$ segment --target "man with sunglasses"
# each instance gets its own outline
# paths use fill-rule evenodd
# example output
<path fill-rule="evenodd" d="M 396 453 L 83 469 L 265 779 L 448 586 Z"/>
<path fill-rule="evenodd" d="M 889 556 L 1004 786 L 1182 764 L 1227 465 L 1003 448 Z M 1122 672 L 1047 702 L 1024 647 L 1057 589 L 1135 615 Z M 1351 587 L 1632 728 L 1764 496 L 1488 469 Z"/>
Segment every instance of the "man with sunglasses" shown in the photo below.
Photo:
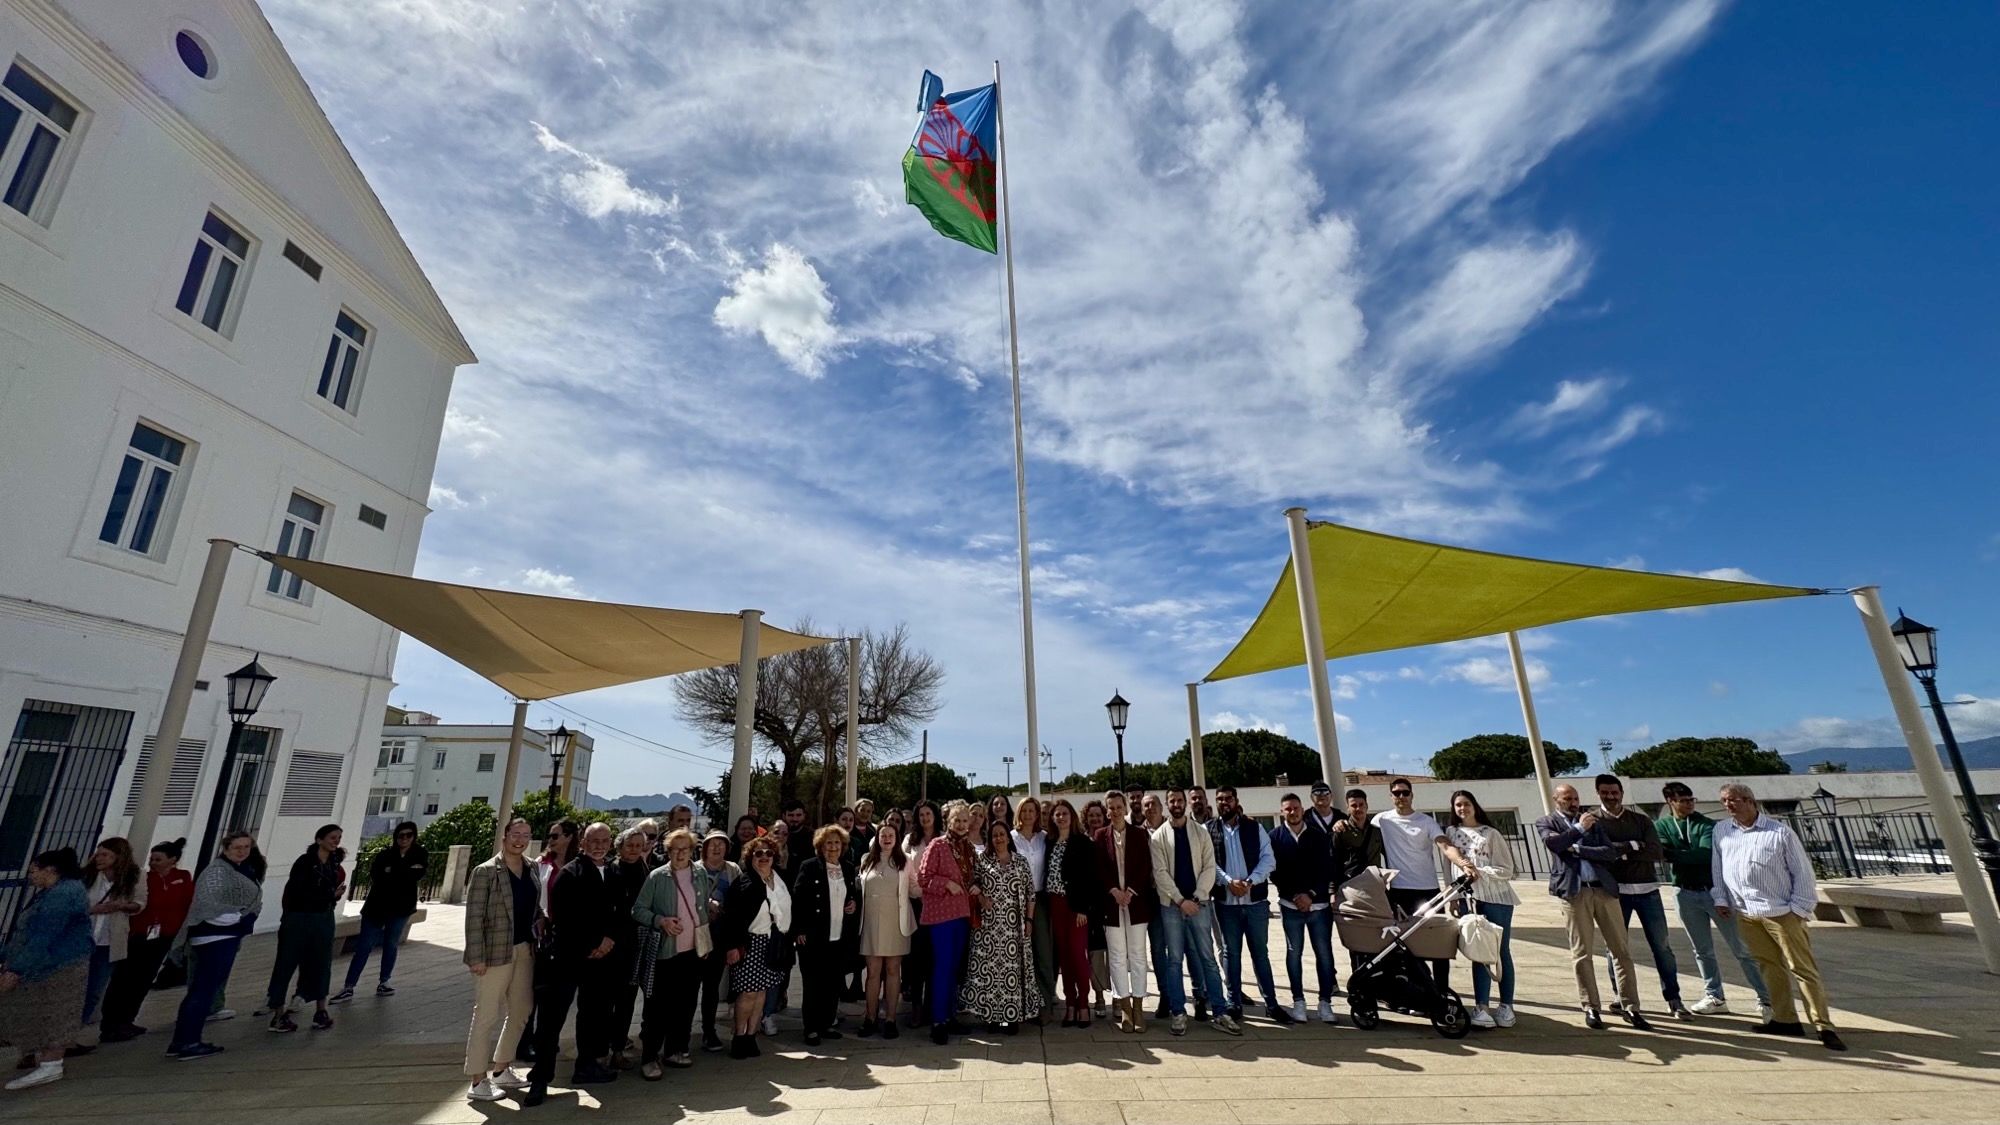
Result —
<path fill-rule="evenodd" d="M 395 826 L 391 846 L 379 849 L 371 863 L 367 894 L 361 912 L 361 926 L 343 988 L 329 999 L 333 1004 L 351 1001 L 372 952 L 378 948 L 382 953 L 376 995 L 385 998 L 396 994 L 391 982 L 401 940 L 417 907 L 421 885 L 429 868 L 426 849 L 418 842 L 419 832 L 415 823 L 407 820 Z"/>
<path fill-rule="evenodd" d="M 1454 867 L 1477 878 L 1477 868 L 1459 852 L 1435 818 L 1413 808 L 1413 784 L 1407 778 L 1396 778 L 1389 784 L 1393 810 L 1375 815 L 1374 824 L 1380 831 L 1386 865 L 1396 873 L 1389 886 L 1390 899 L 1398 911 L 1412 915 L 1440 892 L 1436 855 L 1441 852 Z M 1432 960 L 1429 965 L 1439 988 L 1449 988 L 1451 959 Z"/>
<path fill-rule="evenodd" d="M 1705 996 L 1690 1007 L 1693 1013 L 1703 1015 L 1729 1013 L 1711 928 L 1720 933 L 1758 998 L 1759 1019 L 1766 1023 L 1772 1018 L 1768 992 L 1755 960 L 1747 953 L 1734 918 L 1715 915 L 1712 866 L 1715 823 L 1695 810 L 1695 795 L 1688 785 L 1675 780 L 1662 787 L 1665 809 L 1654 825 L 1666 859 L 1672 866 L 1678 916 L 1693 948 L 1698 969 L 1704 982 Z"/>

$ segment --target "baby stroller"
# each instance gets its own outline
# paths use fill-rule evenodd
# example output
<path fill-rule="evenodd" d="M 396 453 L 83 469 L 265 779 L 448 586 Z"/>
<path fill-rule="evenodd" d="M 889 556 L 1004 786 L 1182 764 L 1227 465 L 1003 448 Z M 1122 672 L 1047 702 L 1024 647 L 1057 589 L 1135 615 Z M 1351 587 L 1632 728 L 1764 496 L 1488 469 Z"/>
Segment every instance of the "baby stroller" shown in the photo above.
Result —
<path fill-rule="evenodd" d="M 1439 1034 L 1450 1039 L 1464 1038 L 1470 1030 L 1469 1014 L 1458 993 L 1437 984 L 1427 962 L 1455 957 L 1459 935 L 1448 909 L 1469 896 L 1473 880 L 1465 875 L 1455 880 L 1410 917 L 1399 917 L 1391 904 L 1387 889 L 1395 871 L 1372 867 L 1341 886 L 1336 922 L 1341 944 L 1350 951 L 1370 958 L 1351 973 L 1347 987 L 1351 1014 L 1356 1028 L 1369 1029 L 1377 1026 L 1381 1007 L 1428 1019 Z"/>

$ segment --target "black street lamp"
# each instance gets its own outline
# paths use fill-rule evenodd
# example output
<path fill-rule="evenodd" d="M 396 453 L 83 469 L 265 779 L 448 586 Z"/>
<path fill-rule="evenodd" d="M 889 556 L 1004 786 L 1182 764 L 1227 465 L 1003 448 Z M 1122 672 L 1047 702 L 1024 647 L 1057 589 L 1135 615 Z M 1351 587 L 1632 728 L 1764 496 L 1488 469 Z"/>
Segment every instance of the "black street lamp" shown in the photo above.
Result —
<path fill-rule="evenodd" d="M 1130 704 L 1115 690 L 1114 695 L 1106 705 L 1111 727 L 1116 737 L 1117 751 L 1118 785 L 1121 791 L 1126 789 L 1126 769 L 1123 745 L 1123 736 L 1126 729 Z"/>
<path fill-rule="evenodd" d="M 1996 900 L 2000 900 L 2000 845 L 1996 843 L 1936 687 L 1936 630 L 1909 618 L 1899 609 L 1899 616 L 1890 629 L 1904 665 L 1924 686 L 1950 761 L 1965 800 L 1976 851 L 1994 889 Z"/>
<path fill-rule="evenodd" d="M 253 656 L 252 661 L 225 677 L 228 685 L 228 709 L 231 725 L 220 772 L 217 777 L 197 863 L 197 874 L 214 858 L 222 825 L 221 820 L 233 778 L 242 735 L 247 722 L 256 715 L 275 677 L 262 667 Z M 161 768 L 158 760 L 163 748 L 156 746 L 154 768 Z"/>
<path fill-rule="evenodd" d="M 1858 859 L 1847 842 L 1843 826 L 1838 815 L 1837 796 L 1819 785 L 1809 797 L 1831 826 L 1831 832 L 1835 849 L 1850 877 L 1860 877 Z"/>
<path fill-rule="evenodd" d="M 559 792 L 562 766 L 569 752 L 575 734 L 560 723 L 557 729 L 546 733 L 547 749 L 551 766 L 551 779 L 547 791 L 552 808 Z"/>

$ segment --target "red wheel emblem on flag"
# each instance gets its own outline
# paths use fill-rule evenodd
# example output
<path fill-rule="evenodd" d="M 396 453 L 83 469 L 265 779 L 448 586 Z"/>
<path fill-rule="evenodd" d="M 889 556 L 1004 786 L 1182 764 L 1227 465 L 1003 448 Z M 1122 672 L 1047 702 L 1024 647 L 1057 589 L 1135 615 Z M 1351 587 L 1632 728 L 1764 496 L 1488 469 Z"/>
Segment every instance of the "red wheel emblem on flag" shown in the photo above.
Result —
<path fill-rule="evenodd" d="M 984 223 L 994 223 L 994 184 L 995 169 L 992 155 L 986 151 L 978 136 L 966 128 L 941 98 L 926 115 L 916 143 L 917 154 L 928 171 L 953 197 Z"/>

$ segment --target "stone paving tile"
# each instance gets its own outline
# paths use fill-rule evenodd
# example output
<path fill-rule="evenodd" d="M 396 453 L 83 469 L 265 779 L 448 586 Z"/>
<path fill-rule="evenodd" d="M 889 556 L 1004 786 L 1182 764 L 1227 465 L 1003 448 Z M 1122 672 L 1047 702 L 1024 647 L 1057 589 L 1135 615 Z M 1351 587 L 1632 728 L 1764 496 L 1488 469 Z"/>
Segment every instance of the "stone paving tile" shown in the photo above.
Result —
<path fill-rule="evenodd" d="M 894 1041 L 843 1039 L 812 1055 L 799 1044 L 794 1010 L 760 1060 L 739 1063 L 701 1052 L 693 1069 L 650 1084 L 632 1075 L 587 1093 L 555 1088 L 533 1121 L 844 1125 L 855 1122 L 1083 1122 L 1320 1123 L 1530 1122 L 1578 1120 L 1581 1091 L 1610 1091 L 1621 1121 L 2000 1121 L 2000 983 L 1981 972 L 1976 945 L 1962 923 L 1937 936 L 1815 925 L 1813 935 L 1851 1053 L 1836 1056 L 1811 1041 L 1770 1039 L 1750 1033 L 1749 994 L 1724 965 L 1739 1015 L 1682 1023 L 1660 1020 L 1656 1032 L 1582 1029 L 1555 909 L 1537 888 L 1524 885 L 1516 947 L 1520 1025 L 1446 1042 L 1421 1021 L 1391 1013 L 1369 1033 L 1345 1025 L 1280 1028 L 1254 1014 L 1242 1039 L 1197 1026 L 1178 1039 L 1156 1021 L 1145 1036 L 1124 1035 L 1103 1021 L 1090 1030 L 1024 1028 L 1018 1037 L 982 1033 L 936 1048 L 918 1031 Z M 334 1032 L 271 1036 L 248 1017 L 270 968 L 271 940 L 254 939 L 238 964 L 231 1001 L 245 1016 L 209 1029 L 227 1053 L 199 1063 L 170 1063 L 159 1054 L 179 992 L 155 993 L 140 1017 L 155 1033 L 72 1061 L 64 1083 L 0 1098 L 0 1120 L 71 1125 L 264 1125 L 276 1121 L 482 1125 L 522 1112 L 514 1103 L 467 1104 L 460 1075 L 470 986 L 457 952 L 461 914 L 436 906 L 403 952 L 395 997 L 376 1001 L 365 977 L 360 1000 L 337 1008 Z M 1684 937 L 1676 934 L 1684 996 L 1700 994 Z M 1641 966 L 1642 998 L 1657 997 L 1657 974 Z"/>

